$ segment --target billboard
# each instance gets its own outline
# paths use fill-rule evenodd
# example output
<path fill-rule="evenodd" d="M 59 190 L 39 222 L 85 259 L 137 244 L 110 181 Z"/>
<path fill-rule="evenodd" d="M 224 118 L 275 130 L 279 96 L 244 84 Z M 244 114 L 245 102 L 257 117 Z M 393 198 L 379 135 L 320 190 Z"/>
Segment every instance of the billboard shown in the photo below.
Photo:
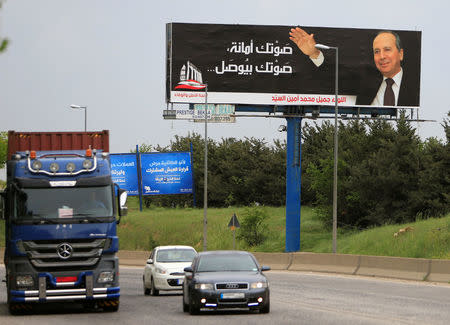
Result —
<path fill-rule="evenodd" d="M 111 176 L 114 183 L 118 184 L 120 188 L 125 189 L 128 193 L 128 195 L 139 195 L 138 176 L 138 172 L 139 166 L 137 166 L 137 158 L 135 153 L 131 153 L 127 154 L 110 154 L 111 172 Z"/>
<path fill-rule="evenodd" d="M 319 50 L 321 56 L 311 55 L 290 39 L 292 26 L 236 25 L 211 24 L 169 23 L 167 27 L 167 48 L 166 101 L 174 103 L 205 103 L 205 89 L 206 83 L 208 92 L 207 102 L 215 104 L 294 105 L 335 105 L 335 65 L 337 52 L 333 49 Z M 383 31 L 382 36 L 394 37 L 394 46 L 390 45 L 393 54 L 387 52 L 387 45 L 383 44 L 375 51 L 375 40 L 382 38 L 379 34 L 380 30 L 370 29 L 314 27 L 301 26 L 300 30 L 317 44 L 323 44 L 338 48 L 339 88 L 338 102 L 340 106 L 381 106 L 420 107 L 420 81 L 421 31 Z M 390 65 L 398 65 L 402 71 L 394 77 L 395 82 L 392 87 L 395 101 L 386 103 L 379 100 L 385 95 L 380 93 L 388 87 L 383 79 Z"/>
<path fill-rule="evenodd" d="M 142 195 L 185 194 L 193 193 L 193 179 L 191 159 L 191 152 L 171 152 L 169 153 L 149 153 L 141 154 L 142 182 Z"/>

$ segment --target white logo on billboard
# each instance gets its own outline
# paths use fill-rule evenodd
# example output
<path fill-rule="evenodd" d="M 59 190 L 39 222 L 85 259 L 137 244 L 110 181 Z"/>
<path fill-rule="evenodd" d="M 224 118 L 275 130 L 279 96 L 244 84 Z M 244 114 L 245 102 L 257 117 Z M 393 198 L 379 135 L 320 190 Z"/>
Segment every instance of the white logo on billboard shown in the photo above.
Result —
<path fill-rule="evenodd" d="M 180 73 L 180 80 L 178 84 L 174 89 L 187 89 L 196 90 L 203 89 L 206 87 L 203 83 L 201 71 L 193 64 L 188 60 L 187 63 L 182 66 Z"/>

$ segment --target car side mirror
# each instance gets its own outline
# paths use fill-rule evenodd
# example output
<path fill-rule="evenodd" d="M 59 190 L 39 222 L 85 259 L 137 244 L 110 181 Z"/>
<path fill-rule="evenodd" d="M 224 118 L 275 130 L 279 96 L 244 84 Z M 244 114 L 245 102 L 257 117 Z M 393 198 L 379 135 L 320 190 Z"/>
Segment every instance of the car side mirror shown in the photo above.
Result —
<path fill-rule="evenodd" d="M 147 262 L 147 264 L 153 264 L 153 259 L 148 259 Z"/>
<path fill-rule="evenodd" d="M 271 270 L 270 266 L 264 266 L 264 264 L 261 268 L 262 273 L 263 271 L 267 271 Z"/>
<path fill-rule="evenodd" d="M 193 272 L 193 270 L 191 266 L 186 267 L 184 268 L 184 272 L 191 273 Z"/>

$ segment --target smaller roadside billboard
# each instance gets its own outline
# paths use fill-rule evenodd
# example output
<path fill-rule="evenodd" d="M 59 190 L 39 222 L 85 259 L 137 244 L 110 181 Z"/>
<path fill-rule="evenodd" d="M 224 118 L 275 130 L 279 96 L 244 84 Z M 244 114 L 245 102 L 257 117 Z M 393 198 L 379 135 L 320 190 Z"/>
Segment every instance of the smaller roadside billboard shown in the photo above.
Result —
<path fill-rule="evenodd" d="M 113 182 L 117 184 L 120 188 L 125 189 L 128 193 L 128 195 L 134 196 L 139 195 L 138 176 L 138 172 L 137 159 L 136 154 L 132 153 L 124 154 L 110 154 L 111 170 L 111 174 Z"/>
<path fill-rule="evenodd" d="M 141 154 L 142 180 L 142 195 L 148 195 L 175 194 L 186 194 L 193 193 L 192 168 L 190 152 L 170 152 L 168 153 L 145 153 Z"/>

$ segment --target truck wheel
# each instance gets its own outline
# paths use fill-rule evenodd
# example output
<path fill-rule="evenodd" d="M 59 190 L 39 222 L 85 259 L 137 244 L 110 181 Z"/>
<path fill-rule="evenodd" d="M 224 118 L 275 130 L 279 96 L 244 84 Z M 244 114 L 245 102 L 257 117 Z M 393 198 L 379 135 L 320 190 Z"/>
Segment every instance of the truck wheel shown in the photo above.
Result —
<path fill-rule="evenodd" d="M 144 295 L 150 295 L 150 289 L 146 287 L 145 283 L 145 279 L 143 275 L 143 283 Z"/>
<path fill-rule="evenodd" d="M 159 290 L 155 288 L 154 282 L 152 277 L 151 279 L 151 290 L 150 294 L 153 296 L 158 296 L 159 294 Z"/>

